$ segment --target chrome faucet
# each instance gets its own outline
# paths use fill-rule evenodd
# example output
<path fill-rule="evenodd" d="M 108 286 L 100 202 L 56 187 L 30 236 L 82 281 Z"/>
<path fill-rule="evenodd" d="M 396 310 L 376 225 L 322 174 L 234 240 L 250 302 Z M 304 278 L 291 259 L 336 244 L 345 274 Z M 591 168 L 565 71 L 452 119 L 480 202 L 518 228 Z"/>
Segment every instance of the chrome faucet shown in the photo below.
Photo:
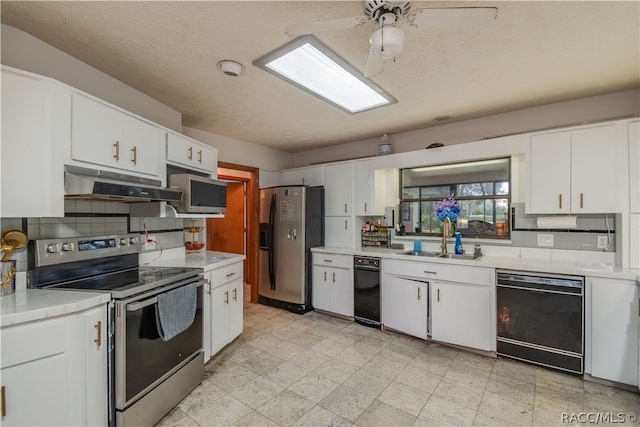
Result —
<path fill-rule="evenodd" d="M 446 217 L 443 221 L 443 232 L 441 248 L 441 253 L 443 254 L 447 254 L 447 243 L 446 239 L 450 233 L 451 227 L 451 223 L 450 218 Z"/>

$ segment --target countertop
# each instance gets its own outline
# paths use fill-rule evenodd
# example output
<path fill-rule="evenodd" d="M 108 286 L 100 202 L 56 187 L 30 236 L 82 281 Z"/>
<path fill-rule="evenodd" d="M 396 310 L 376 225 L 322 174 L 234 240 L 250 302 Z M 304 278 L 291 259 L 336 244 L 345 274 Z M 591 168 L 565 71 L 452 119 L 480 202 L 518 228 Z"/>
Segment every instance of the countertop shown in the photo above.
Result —
<path fill-rule="evenodd" d="M 184 250 L 178 250 L 173 252 L 169 251 L 153 258 L 153 255 L 149 255 L 145 258 L 152 258 L 147 261 L 141 259 L 141 264 L 150 265 L 173 267 L 178 267 L 199 268 L 206 272 L 213 269 L 223 267 L 243 260 L 246 258 L 244 254 L 240 254 L 212 251 L 203 251 L 195 253 L 189 253 L 185 254 Z"/>
<path fill-rule="evenodd" d="M 543 273 L 578 275 L 626 280 L 640 281 L 640 269 L 625 268 L 595 261 L 539 258 L 511 256 L 484 255 L 474 260 L 446 259 L 430 257 L 418 257 L 410 255 L 402 255 L 409 249 L 364 248 L 316 247 L 311 249 L 312 252 L 354 255 L 375 256 L 386 259 L 396 259 L 412 261 L 481 267 L 527 271 Z"/>
<path fill-rule="evenodd" d="M 70 314 L 92 308 L 109 302 L 111 298 L 109 293 L 69 291 L 36 289 L 17 290 L 14 294 L 0 297 L 1 312 L 0 317 L 0 326 L 4 327 L 34 321 L 42 320 L 66 314 Z"/>

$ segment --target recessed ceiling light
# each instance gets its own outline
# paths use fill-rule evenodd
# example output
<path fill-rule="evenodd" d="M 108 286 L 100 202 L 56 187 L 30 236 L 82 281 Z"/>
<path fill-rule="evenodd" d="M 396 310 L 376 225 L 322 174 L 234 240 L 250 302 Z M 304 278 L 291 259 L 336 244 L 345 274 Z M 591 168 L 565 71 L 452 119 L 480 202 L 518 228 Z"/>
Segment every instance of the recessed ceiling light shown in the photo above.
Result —
<path fill-rule="evenodd" d="M 235 77 L 241 75 L 245 70 L 244 66 L 237 62 L 229 60 L 225 60 L 218 62 L 217 66 L 224 74 Z"/>
<path fill-rule="evenodd" d="M 367 79 L 357 70 L 341 58 L 316 38 L 310 35 L 306 35 L 298 38 L 266 55 L 254 61 L 254 65 L 321 99 L 334 105 L 343 110 L 353 114 L 397 102 L 394 98 Z"/>

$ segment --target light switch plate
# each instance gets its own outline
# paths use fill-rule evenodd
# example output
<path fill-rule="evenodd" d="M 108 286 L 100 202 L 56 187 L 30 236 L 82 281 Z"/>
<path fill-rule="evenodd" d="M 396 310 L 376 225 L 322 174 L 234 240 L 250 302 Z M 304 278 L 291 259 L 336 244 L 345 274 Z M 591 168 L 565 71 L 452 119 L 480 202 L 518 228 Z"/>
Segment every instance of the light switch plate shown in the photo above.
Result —
<path fill-rule="evenodd" d="M 553 247 L 554 243 L 553 234 L 537 234 L 537 245 L 541 247 Z"/>

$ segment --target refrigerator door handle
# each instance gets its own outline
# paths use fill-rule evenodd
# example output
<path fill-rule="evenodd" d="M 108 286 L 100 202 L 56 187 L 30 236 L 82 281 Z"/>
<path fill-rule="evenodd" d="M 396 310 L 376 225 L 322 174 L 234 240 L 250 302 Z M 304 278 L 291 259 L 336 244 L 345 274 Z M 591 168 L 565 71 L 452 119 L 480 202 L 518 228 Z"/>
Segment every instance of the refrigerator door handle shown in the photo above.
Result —
<path fill-rule="evenodd" d="M 275 243 L 274 228 L 275 224 L 276 204 L 276 194 L 272 194 L 270 205 L 269 216 L 269 231 L 268 233 L 269 237 L 268 242 L 268 266 L 270 286 L 270 290 L 275 290 L 276 286 L 275 257 Z"/>

